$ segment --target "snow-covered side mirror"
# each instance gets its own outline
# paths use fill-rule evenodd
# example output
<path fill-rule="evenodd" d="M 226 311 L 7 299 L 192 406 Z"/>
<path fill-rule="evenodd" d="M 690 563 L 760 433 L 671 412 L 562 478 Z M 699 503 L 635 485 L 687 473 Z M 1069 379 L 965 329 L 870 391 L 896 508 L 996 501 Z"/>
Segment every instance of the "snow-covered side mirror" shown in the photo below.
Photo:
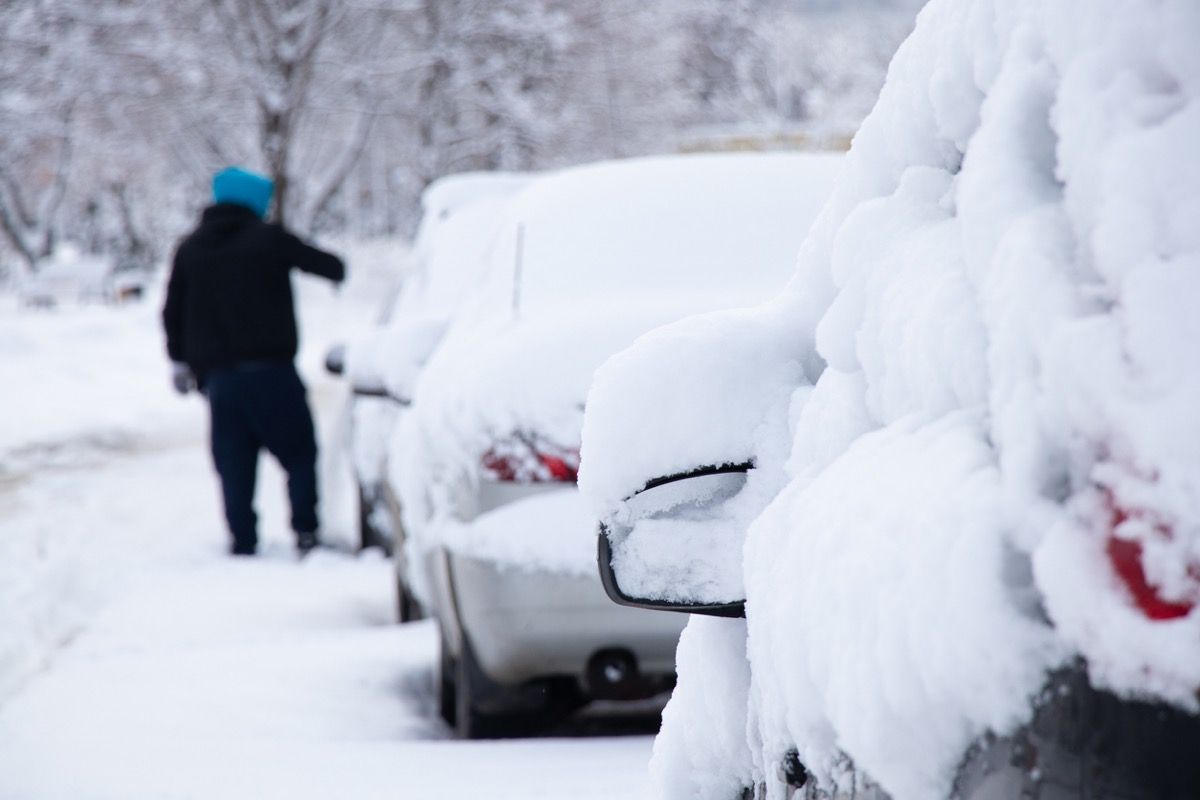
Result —
<path fill-rule="evenodd" d="M 339 343 L 330 347 L 326 354 L 324 361 L 324 368 L 330 374 L 336 376 L 342 376 L 345 370 L 345 352 L 346 348 L 344 343 Z"/>
<path fill-rule="evenodd" d="M 345 349 L 342 360 L 342 373 L 349 381 L 353 394 L 357 397 L 376 397 L 385 398 L 389 396 L 382 377 L 380 359 L 381 342 L 384 331 L 380 330 L 373 332 L 363 340 L 357 341 Z"/>
<path fill-rule="evenodd" d="M 419 373 L 445 333 L 447 322 L 444 318 L 424 317 L 395 322 L 374 331 L 365 338 L 353 344 L 346 352 L 344 371 L 356 396 L 386 398 L 402 405 L 410 405 Z"/>
<path fill-rule="evenodd" d="M 611 599 L 627 605 L 730 616 L 740 615 L 744 596 L 742 553 L 750 524 L 773 498 L 785 477 L 775 443 L 787 440 L 791 399 L 798 387 L 811 384 L 805 366 L 805 333 L 793 321 L 799 317 L 782 307 L 736 309 L 691 317 L 654 330 L 605 363 L 595 374 L 585 413 L 579 486 L 604 528 L 599 543 L 599 568 Z"/>
<path fill-rule="evenodd" d="M 445 336 L 449 323 L 448 318 L 429 316 L 390 326 L 380 343 L 379 354 L 379 377 L 389 396 L 398 401 L 409 402 L 414 396 L 417 382 L 426 364 Z"/>
<path fill-rule="evenodd" d="M 629 606 L 728 617 L 744 617 L 744 603 L 739 572 L 731 566 L 740 564 L 740 552 L 744 539 L 742 516 L 730 511 L 730 502 L 744 490 L 752 462 L 711 466 L 652 480 L 622 503 L 617 513 L 600 525 L 598 564 L 604 590 L 615 603 Z"/>

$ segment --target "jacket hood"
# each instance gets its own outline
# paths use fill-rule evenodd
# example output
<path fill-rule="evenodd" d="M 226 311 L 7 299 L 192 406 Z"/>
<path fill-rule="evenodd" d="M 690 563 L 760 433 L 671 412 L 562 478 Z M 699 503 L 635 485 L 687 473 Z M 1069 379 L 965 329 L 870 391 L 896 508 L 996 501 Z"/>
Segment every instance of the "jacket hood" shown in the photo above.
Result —
<path fill-rule="evenodd" d="M 259 217 L 253 210 L 234 203 L 219 203 L 208 207 L 202 213 L 200 231 L 206 232 L 228 233 L 259 221 Z"/>

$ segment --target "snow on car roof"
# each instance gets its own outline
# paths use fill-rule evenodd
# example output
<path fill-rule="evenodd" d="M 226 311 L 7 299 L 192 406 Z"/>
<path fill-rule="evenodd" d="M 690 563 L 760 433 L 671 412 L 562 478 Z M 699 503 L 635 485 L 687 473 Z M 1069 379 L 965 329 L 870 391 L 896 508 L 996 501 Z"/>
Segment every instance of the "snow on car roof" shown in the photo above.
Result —
<path fill-rule="evenodd" d="M 720 302 L 700 302 L 706 307 L 750 304 L 761 300 L 785 281 L 807 226 L 824 200 L 841 161 L 839 153 L 784 154 L 716 154 L 641 158 L 593 164 L 561 171 L 536 180 L 511 200 L 501 234 L 491 254 L 490 279 L 495 302 L 516 304 L 522 313 L 536 314 L 587 300 L 623 302 L 646 296 L 720 295 Z"/>
<path fill-rule="evenodd" d="M 435 217 L 455 211 L 460 207 L 494 195 L 509 196 L 529 182 L 530 176 L 524 173 L 506 172 L 467 172 L 448 175 L 431 182 L 422 194 L 421 201 L 423 215 Z"/>
<path fill-rule="evenodd" d="M 579 413 L 594 369 L 607 357 L 653 326 L 689 313 L 761 301 L 783 286 L 792 270 L 795 252 L 833 183 L 842 156 L 834 154 L 741 154 L 663 157 L 607 162 L 564 170 L 537 179 L 509 201 L 501 233 L 490 253 L 486 285 L 462 307 L 438 352 L 431 359 L 416 391 L 440 399 L 416 410 L 424 420 L 456 410 L 444 424 L 458 431 L 548 425 L 564 445 L 579 441 Z"/>

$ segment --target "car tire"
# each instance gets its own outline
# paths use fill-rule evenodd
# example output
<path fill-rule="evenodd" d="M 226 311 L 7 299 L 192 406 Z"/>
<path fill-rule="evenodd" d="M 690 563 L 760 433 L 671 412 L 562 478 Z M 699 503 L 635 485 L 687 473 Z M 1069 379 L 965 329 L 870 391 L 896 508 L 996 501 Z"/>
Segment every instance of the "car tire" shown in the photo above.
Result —
<path fill-rule="evenodd" d="M 454 663 L 453 702 L 453 723 L 456 732 L 461 739 L 479 739 L 498 738 L 509 732 L 505 727 L 506 716 L 481 712 L 478 707 L 479 697 L 483 688 L 478 667 L 468 649 L 464 647 L 463 651 Z"/>
<path fill-rule="evenodd" d="M 402 624 L 423 619 L 423 612 L 419 603 L 408 589 L 402 577 L 396 575 L 396 611 L 397 621 Z"/>
<path fill-rule="evenodd" d="M 358 484 L 358 523 L 360 539 L 359 547 L 360 551 L 373 547 L 379 547 L 386 555 L 391 555 L 392 545 L 390 537 L 379 530 L 372 521 L 372 517 L 375 511 L 375 503 L 362 484 Z"/>
<path fill-rule="evenodd" d="M 566 678 L 554 678 L 541 680 L 513 688 L 500 687 L 488 680 L 473 657 L 468 646 L 464 646 L 463 654 L 455 662 L 453 689 L 454 728 L 461 739 L 490 739 L 519 737 L 538 734 L 564 719 L 587 703 L 587 697 L 580 691 L 576 682 Z M 510 709 L 501 711 L 481 710 L 480 701 L 485 695 L 490 705 L 502 707 L 511 703 Z"/>
<path fill-rule="evenodd" d="M 456 699 L 457 695 L 456 678 L 457 666 L 456 661 L 450 653 L 443 634 L 439 638 L 439 665 L 437 678 L 438 690 L 438 711 L 442 719 L 450 726 L 456 726 Z"/>

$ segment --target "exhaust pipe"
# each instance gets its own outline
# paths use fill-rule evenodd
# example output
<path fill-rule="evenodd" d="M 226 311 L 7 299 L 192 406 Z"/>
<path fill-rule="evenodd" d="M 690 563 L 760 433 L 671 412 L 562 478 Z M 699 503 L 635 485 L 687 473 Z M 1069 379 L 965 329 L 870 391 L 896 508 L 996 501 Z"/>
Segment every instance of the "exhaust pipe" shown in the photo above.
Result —
<path fill-rule="evenodd" d="M 587 692 L 594 698 L 622 700 L 635 699 L 646 696 L 646 682 L 642 677 L 635 657 L 629 650 L 620 648 L 606 648 L 598 651 L 591 656 L 587 664 L 585 675 Z"/>

